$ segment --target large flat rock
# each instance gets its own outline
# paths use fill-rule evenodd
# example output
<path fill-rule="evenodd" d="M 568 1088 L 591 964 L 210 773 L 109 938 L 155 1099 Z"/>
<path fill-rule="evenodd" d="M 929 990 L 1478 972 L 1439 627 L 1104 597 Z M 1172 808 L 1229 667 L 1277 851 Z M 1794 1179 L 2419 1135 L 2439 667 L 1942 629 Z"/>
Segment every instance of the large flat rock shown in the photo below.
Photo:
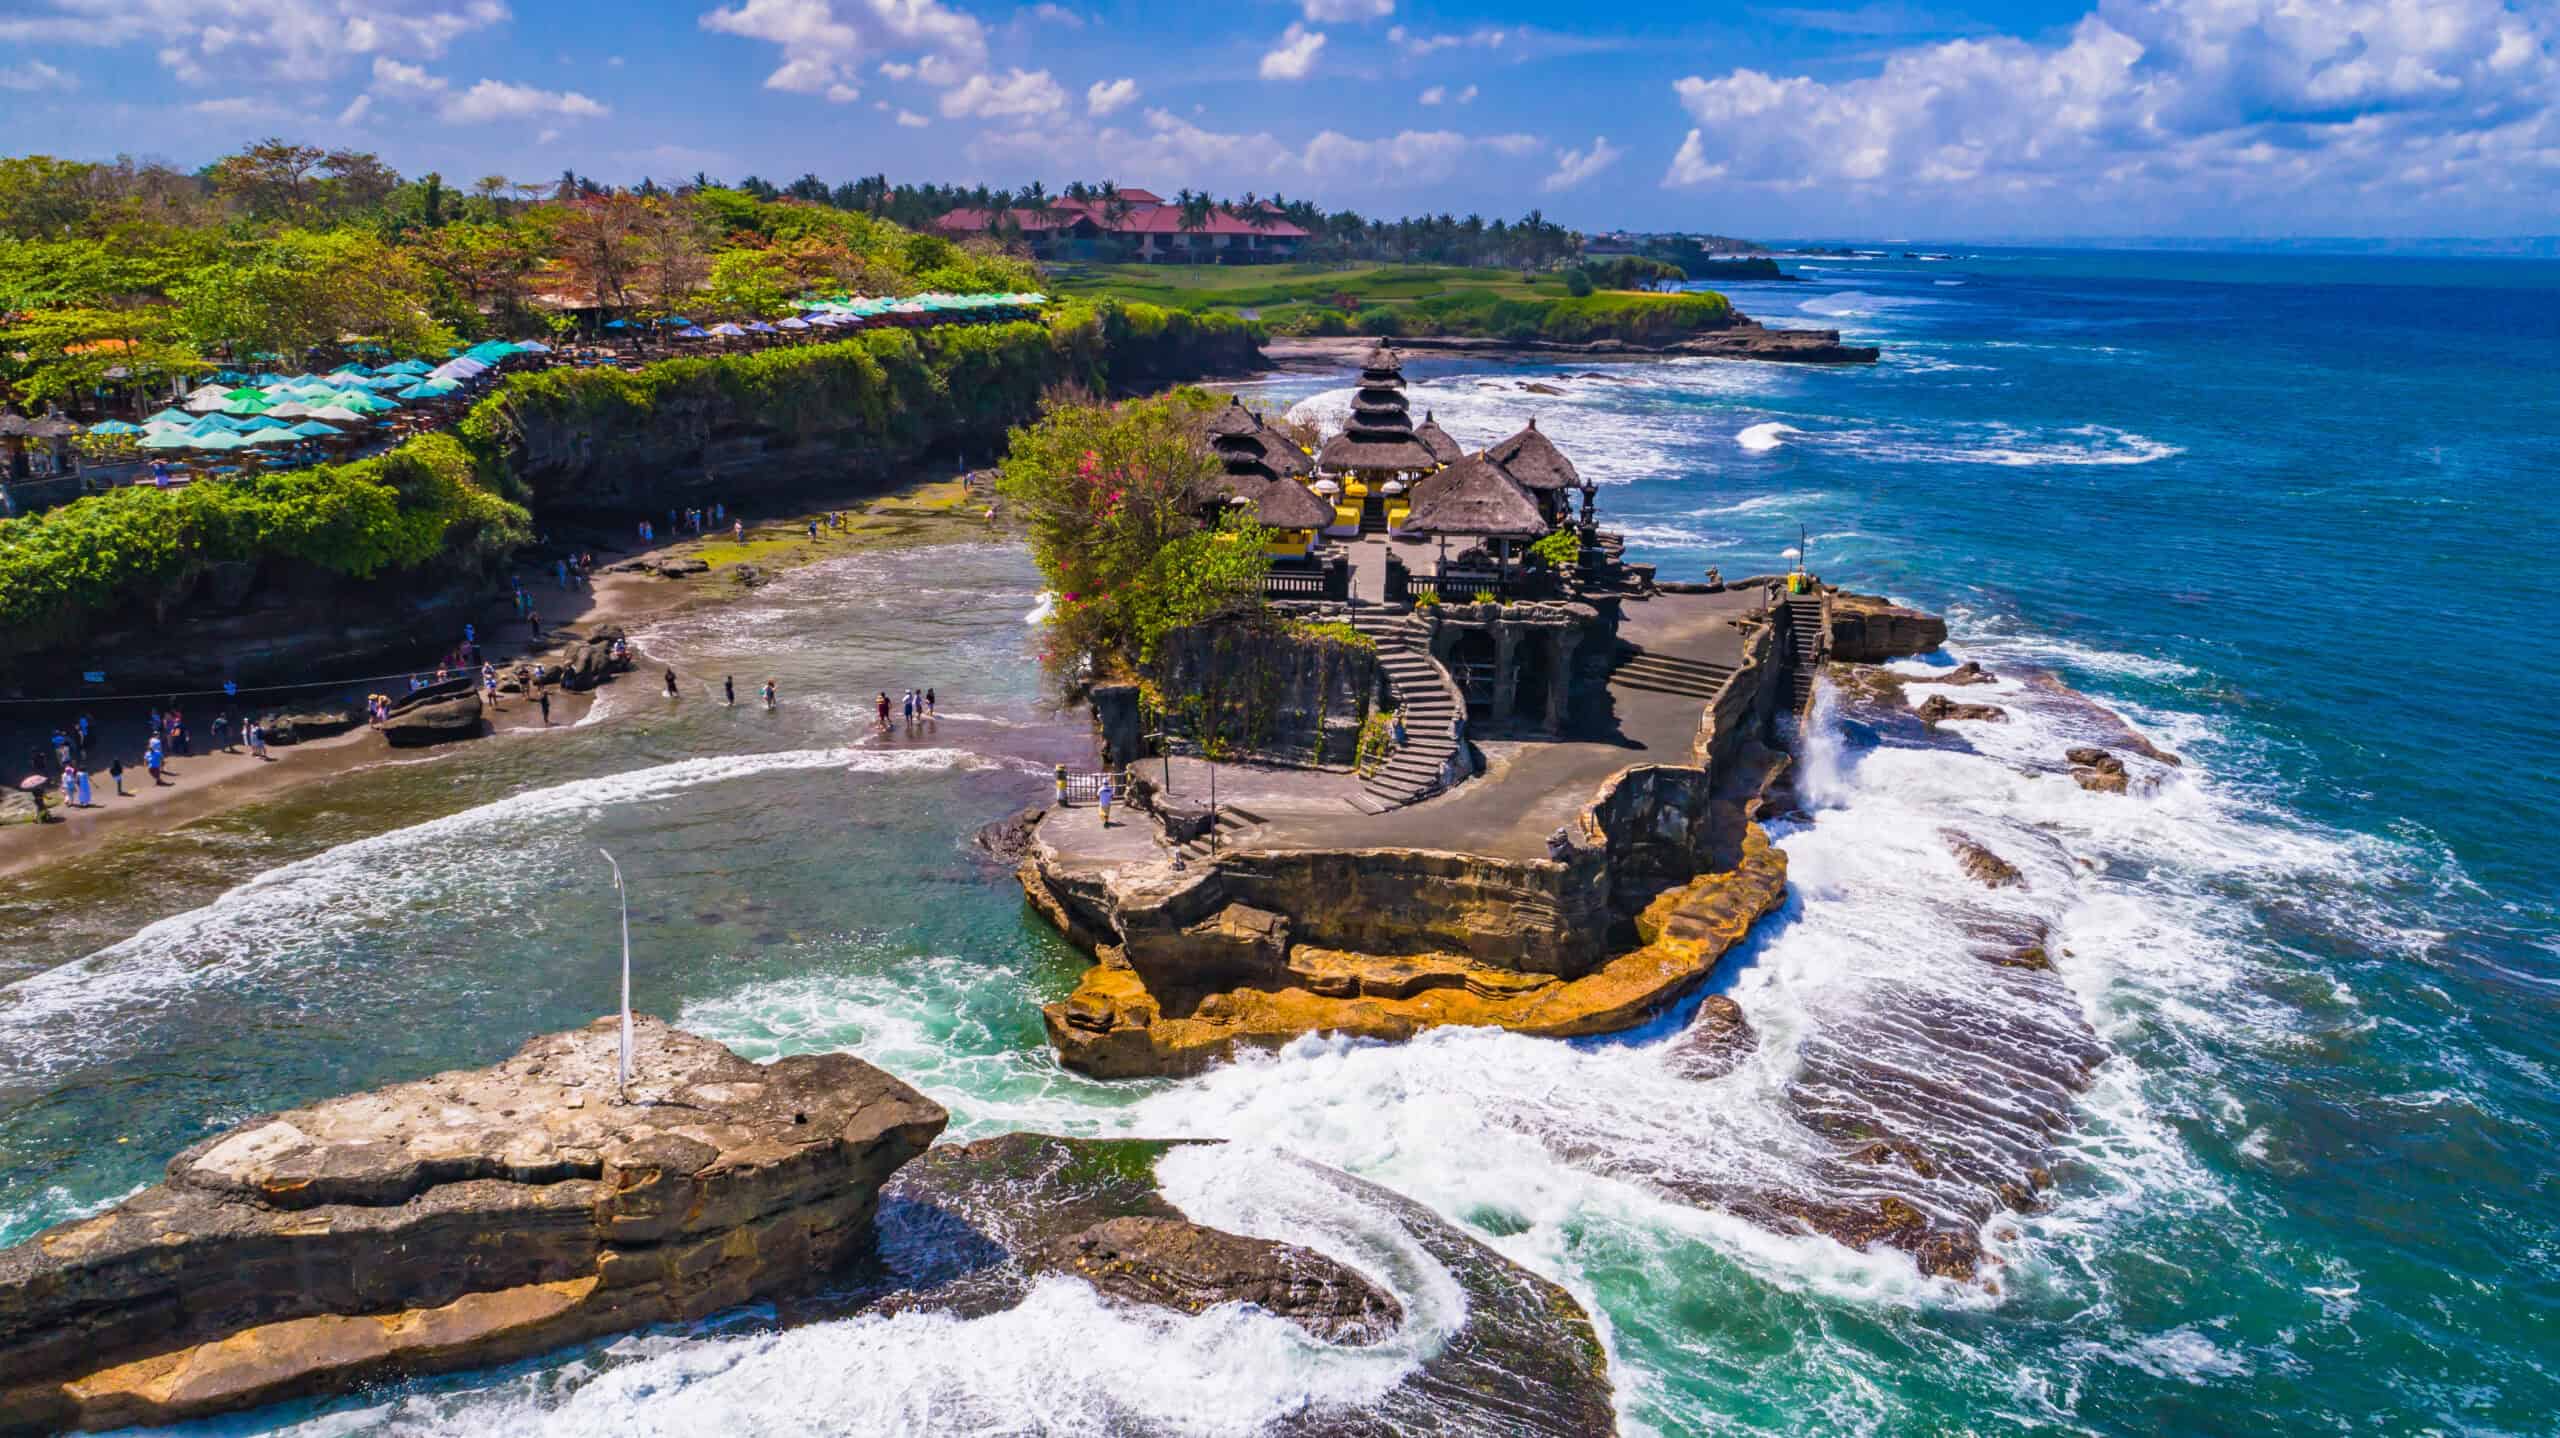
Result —
<path fill-rule="evenodd" d="M 699 1316 L 802 1282 L 868 1247 L 879 1186 L 941 1133 L 944 1110 L 893 1077 L 846 1054 L 804 1055 L 758 1066 L 707 1040 L 645 1018 L 638 1025 L 639 1074 L 625 1102 L 617 1095 L 615 1022 L 532 1039 L 508 1060 L 255 1119 L 197 1144 L 170 1161 L 166 1180 L 96 1217 L 58 1226 L 0 1254 L 0 1432 L 165 1422 L 418 1373 L 484 1366 L 625 1328 Z"/>

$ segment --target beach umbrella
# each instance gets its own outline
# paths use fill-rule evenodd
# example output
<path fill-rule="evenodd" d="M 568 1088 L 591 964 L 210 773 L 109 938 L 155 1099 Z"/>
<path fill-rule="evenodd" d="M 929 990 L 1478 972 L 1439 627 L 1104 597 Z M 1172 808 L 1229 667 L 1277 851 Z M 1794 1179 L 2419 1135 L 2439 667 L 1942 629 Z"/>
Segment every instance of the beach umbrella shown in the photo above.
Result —
<path fill-rule="evenodd" d="M 630 321 L 618 319 L 606 323 L 603 327 L 610 330 L 626 330 L 630 328 Z"/>
<path fill-rule="evenodd" d="M 726 337 L 742 337 L 746 332 L 742 327 L 732 322 L 723 322 L 710 327 L 706 333 L 713 336 Z"/>
<path fill-rule="evenodd" d="M 431 382 L 420 382 L 397 392 L 396 397 L 402 400 L 416 400 L 440 398 L 452 392 L 452 387 L 439 387 Z"/>
<path fill-rule="evenodd" d="M 249 399 L 235 399 L 224 405 L 224 412 L 236 415 L 262 415 L 272 408 L 272 402 L 262 394 L 255 394 Z"/>
<path fill-rule="evenodd" d="M 226 398 L 234 400 L 242 400 L 263 398 L 263 391 L 255 387 L 244 384 L 226 392 Z"/>
<path fill-rule="evenodd" d="M 668 327 L 691 327 L 693 322 L 682 316 L 669 316 L 657 321 L 660 325 Z"/>
<path fill-rule="evenodd" d="M 696 339 L 710 337 L 708 333 L 697 326 L 689 326 L 674 333 L 676 338 Z"/>
<path fill-rule="evenodd" d="M 804 331 L 811 327 L 810 322 L 793 316 L 779 322 L 774 328 L 787 331 Z"/>
<path fill-rule="evenodd" d="M 340 435 L 341 431 L 327 424 L 307 420 L 292 427 L 292 431 L 295 435 L 306 438 L 323 438 Z"/>
<path fill-rule="evenodd" d="M 268 426 L 242 436 L 242 442 L 247 445 L 256 446 L 298 443 L 302 437 L 293 429 L 281 426 Z"/>
<path fill-rule="evenodd" d="M 370 375 L 372 371 L 366 366 L 360 363 L 350 362 L 330 371 L 331 376 L 345 376 L 362 377 Z"/>
<path fill-rule="evenodd" d="M 151 434 L 139 442 L 138 448 L 154 451 L 187 449 L 194 447 L 198 437 L 190 432 L 174 429 Z"/>
<path fill-rule="evenodd" d="M 769 334 L 775 332 L 775 326 L 762 321 L 757 321 L 744 326 L 749 333 L 760 333 Z"/>
<path fill-rule="evenodd" d="M 218 383 L 208 383 L 188 392 L 187 399 L 209 397 L 228 398 L 228 386 Z"/>
<path fill-rule="evenodd" d="M 278 420 L 305 418 L 310 412 L 310 406 L 298 400 L 287 400 L 269 407 L 265 417 Z"/>
<path fill-rule="evenodd" d="M 228 451 L 244 447 L 249 443 L 244 436 L 231 431 L 216 431 L 190 437 L 187 447 L 200 450 Z"/>
<path fill-rule="evenodd" d="M 515 348 L 521 353 L 548 354 L 553 352 L 552 347 L 538 341 L 529 340 L 517 342 Z"/>
<path fill-rule="evenodd" d="M 166 422 L 189 423 L 193 418 L 182 410 L 172 407 L 165 407 L 159 411 L 147 417 L 143 423 L 148 424 Z"/>
<path fill-rule="evenodd" d="M 137 435 L 145 432 L 141 425 L 118 420 L 106 420 L 89 426 L 89 432 L 95 434 L 118 435 Z"/>
<path fill-rule="evenodd" d="M 413 358 L 401 361 L 383 368 L 382 373 L 416 376 L 426 374 L 432 368 L 421 360 Z"/>
<path fill-rule="evenodd" d="M 335 404 L 314 408 L 310 413 L 310 419 L 346 423 L 362 422 L 364 416 L 353 410 Z"/>

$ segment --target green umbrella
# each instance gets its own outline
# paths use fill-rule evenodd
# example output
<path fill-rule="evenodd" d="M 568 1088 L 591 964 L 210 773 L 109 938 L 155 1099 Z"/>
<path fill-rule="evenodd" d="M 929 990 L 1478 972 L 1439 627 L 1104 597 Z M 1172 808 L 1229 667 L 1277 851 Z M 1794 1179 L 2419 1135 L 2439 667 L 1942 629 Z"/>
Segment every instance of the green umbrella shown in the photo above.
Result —
<path fill-rule="evenodd" d="M 260 393 L 252 392 L 252 397 L 245 399 L 233 399 L 224 406 L 224 412 L 235 415 L 260 415 L 272 408 L 275 402 Z"/>
<path fill-rule="evenodd" d="M 292 427 L 292 432 L 298 436 L 308 438 L 329 437 L 339 435 L 341 431 L 329 425 L 313 420 L 308 420 Z"/>
<path fill-rule="evenodd" d="M 242 443 L 254 446 L 298 443 L 302 437 L 293 429 L 281 426 L 268 426 L 242 436 Z"/>
<path fill-rule="evenodd" d="M 230 450 L 245 447 L 248 442 L 245 437 L 231 431 L 219 431 L 191 437 L 188 447 L 200 450 Z"/>
<path fill-rule="evenodd" d="M 140 441 L 138 447 L 147 450 L 178 450 L 198 447 L 200 437 L 187 431 L 173 430 L 154 434 Z"/>

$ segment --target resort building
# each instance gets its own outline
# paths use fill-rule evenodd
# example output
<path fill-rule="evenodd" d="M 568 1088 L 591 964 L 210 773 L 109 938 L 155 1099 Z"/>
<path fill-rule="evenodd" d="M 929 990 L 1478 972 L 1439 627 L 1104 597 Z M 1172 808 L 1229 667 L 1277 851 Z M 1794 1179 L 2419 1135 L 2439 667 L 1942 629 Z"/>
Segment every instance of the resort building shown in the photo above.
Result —
<path fill-rule="evenodd" d="M 952 238 L 991 234 L 1018 236 L 1038 259 L 1241 264 L 1293 260 L 1309 233 L 1267 203 L 1240 211 L 1222 206 L 1186 208 L 1144 189 L 1123 188 L 1106 197 L 1053 200 L 1042 210 L 957 208 L 936 219 L 933 228 Z"/>

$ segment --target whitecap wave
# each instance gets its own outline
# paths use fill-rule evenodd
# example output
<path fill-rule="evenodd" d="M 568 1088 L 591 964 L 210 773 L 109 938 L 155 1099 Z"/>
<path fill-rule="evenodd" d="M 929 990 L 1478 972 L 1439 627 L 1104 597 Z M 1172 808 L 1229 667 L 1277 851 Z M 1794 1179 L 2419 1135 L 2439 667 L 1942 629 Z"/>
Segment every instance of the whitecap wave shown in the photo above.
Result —
<path fill-rule="evenodd" d="M 1035 625 L 1046 623 L 1055 615 L 1058 598 L 1057 592 L 1045 589 L 1040 592 L 1032 609 L 1023 616 L 1024 624 Z"/>
<path fill-rule="evenodd" d="M 1784 445 L 1786 436 L 1801 433 L 1796 427 L 1780 422 L 1770 421 L 1750 425 L 1736 435 L 1736 444 L 1745 451 L 1762 452 L 1776 449 Z"/>

